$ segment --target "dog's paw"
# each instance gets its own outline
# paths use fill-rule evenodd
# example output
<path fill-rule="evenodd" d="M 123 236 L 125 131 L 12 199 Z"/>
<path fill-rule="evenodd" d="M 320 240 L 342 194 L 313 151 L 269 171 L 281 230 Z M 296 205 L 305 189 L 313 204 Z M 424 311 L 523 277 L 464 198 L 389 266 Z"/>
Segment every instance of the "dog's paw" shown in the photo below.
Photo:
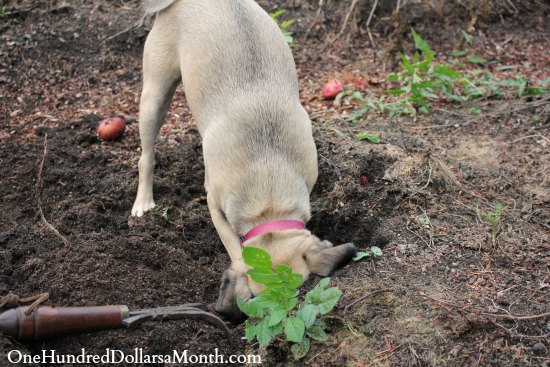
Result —
<path fill-rule="evenodd" d="M 131 215 L 135 217 L 139 217 L 143 216 L 145 212 L 155 207 L 155 204 L 153 200 L 143 202 L 141 201 L 136 200 L 136 201 L 133 206 L 131 213 Z"/>

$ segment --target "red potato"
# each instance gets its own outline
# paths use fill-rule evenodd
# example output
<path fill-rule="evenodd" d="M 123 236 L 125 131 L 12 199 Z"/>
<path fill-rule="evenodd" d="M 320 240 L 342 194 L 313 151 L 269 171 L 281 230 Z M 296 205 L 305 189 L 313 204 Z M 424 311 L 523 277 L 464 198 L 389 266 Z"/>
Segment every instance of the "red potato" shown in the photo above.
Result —
<path fill-rule="evenodd" d="M 333 79 L 326 83 L 324 87 L 322 92 L 323 98 L 328 99 L 334 99 L 342 90 L 342 84 L 339 80 Z"/>
<path fill-rule="evenodd" d="M 107 141 L 113 141 L 119 138 L 122 134 L 126 128 L 126 124 L 124 119 L 120 117 L 111 117 L 100 122 L 98 129 L 98 135 L 102 140 Z"/>

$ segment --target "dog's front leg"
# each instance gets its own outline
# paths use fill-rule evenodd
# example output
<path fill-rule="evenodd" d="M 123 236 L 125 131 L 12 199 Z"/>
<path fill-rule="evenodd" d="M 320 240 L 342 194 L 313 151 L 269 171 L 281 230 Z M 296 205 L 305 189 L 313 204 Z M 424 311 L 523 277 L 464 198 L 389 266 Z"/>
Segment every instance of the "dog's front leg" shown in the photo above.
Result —
<path fill-rule="evenodd" d="M 242 249 L 240 243 L 239 237 L 234 233 L 220 207 L 215 201 L 209 192 L 207 196 L 208 207 L 213 223 L 224 246 L 231 260 L 232 266 L 235 270 L 247 271 L 242 258 Z"/>
<path fill-rule="evenodd" d="M 225 248 L 231 259 L 231 266 L 223 273 L 219 295 L 214 309 L 235 321 L 243 321 L 246 317 L 239 308 L 237 304 L 237 299 L 248 300 L 252 295 L 248 285 L 248 281 L 246 275 L 247 267 L 242 257 L 242 250 L 238 236 L 233 231 L 219 205 L 216 203 L 211 194 L 207 194 L 208 207 L 211 214 L 212 220 Z"/>
<path fill-rule="evenodd" d="M 171 99 L 180 80 L 180 72 L 178 59 L 170 43 L 165 41 L 166 36 L 157 26 L 156 22 L 147 39 L 144 50 L 143 63 L 143 89 L 140 101 L 139 130 L 141 141 L 142 154 L 139 161 L 139 178 L 137 195 L 131 212 L 133 216 L 141 216 L 156 205 L 153 199 L 153 174 L 155 163 L 155 156 L 154 151 L 156 139 L 170 105 Z"/>

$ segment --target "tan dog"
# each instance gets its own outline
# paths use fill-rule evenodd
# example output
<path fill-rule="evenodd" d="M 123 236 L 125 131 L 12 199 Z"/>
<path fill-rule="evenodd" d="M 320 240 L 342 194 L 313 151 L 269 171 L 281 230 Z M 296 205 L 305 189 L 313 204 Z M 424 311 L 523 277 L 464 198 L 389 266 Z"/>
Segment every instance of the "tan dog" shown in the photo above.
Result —
<path fill-rule="evenodd" d="M 131 215 L 139 216 L 155 206 L 153 196 L 154 144 L 176 86 L 182 80 L 187 100 L 203 140 L 207 202 L 214 225 L 231 259 L 231 267 L 224 273 L 216 310 L 233 318 L 242 316 L 236 304 L 236 297 L 248 298 L 259 293 L 262 288 L 245 274 L 248 268 L 243 262 L 240 237 L 252 230 L 243 245 L 264 248 L 271 255 L 274 266 L 285 263 L 306 279 L 310 273 L 325 276 L 350 261 L 356 251 L 352 244 L 345 244 L 337 247 L 312 235 L 303 225 L 311 217 L 309 196 L 318 174 L 316 149 L 312 135 L 311 122 L 299 100 L 297 75 L 291 51 L 276 23 L 253 0 L 144 0 L 143 5 L 147 13 L 159 12 L 145 44 L 143 63 L 143 88 L 140 105 L 139 127 L 142 145 L 142 155 L 139 162 L 139 187 Z"/>

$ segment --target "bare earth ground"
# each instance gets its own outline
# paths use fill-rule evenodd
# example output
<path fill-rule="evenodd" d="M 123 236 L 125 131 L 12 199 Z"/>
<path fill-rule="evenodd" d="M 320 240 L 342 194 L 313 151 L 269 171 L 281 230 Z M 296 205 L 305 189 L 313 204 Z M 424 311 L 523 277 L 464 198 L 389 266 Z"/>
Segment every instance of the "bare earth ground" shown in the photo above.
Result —
<path fill-rule="evenodd" d="M 550 107 L 548 95 L 529 99 L 489 99 L 476 102 L 480 115 L 442 103 L 432 115 L 394 118 L 372 114 L 357 123 L 347 123 L 338 117 L 350 113 L 353 106 L 336 106 L 319 98 L 323 82 L 338 76 L 350 86 L 363 79 L 369 88 L 382 91 L 391 66 L 385 64 L 380 51 L 388 41 L 376 32 L 377 50 L 362 36 L 349 49 L 337 43 L 321 53 L 323 45 L 315 38 L 305 39 L 303 30 L 297 34 L 295 52 L 301 81 L 303 102 L 312 115 L 321 171 L 312 198 L 313 218 L 307 228 L 334 243 L 353 242 L 363 250 L 378 245 L 385 253 L 379 262 L 357 262 L 336 273 L 332 281 L 344 292 L 338 308 L 329 318 L 331 340 L 313 343 L 309 356 L 295 365 L 332 366 L 541 366 L 549 363 L 550 171 Z M 11 291 L 23 296 L 49 291 L 52 305 L 88 305 L 125 304 L 134 309 L 201 301 L 211 307 L 216 298 L 221 274 L 229 261 L 211 223 L 205 200 L 200 138 L 179 89 L 159 139 L 155 187 L 156 201 L 169 211 L 156 210 L 139 219 L 129 218 L 136 187 L 139 140 L 136 120 L 141 82 L 140 55 L 150 20 L 142 27 L 108 41 L 103 41 L 140 18 L 136 3 L 98 2 L 79 7 L 72 2 L 54 2 L 1 19 L 0 68 L 0 296 Z M 165 354 L 175 350 L 209 354 L 216 348 L 225 353 L 257 353 L 257 345 L 245 345 L 243 325 L 232 325 L 233 351 L 220 331 L 198 321 L 147 323 L 132 329 L 69 336 L 41 343 L 21 343 L 0 334 L 0 366 L 8 364 L 4 354 L 15 348 L 35 352 L 51 348 L 61 353 L 103 353 L 106 347 L 128 351 L 141 347 L 149 354 Z M 492 24 L 476 38 L 478 55 L 497 60 L 499 65 L 516 65 L 532 82 L 550 76 L 549 23 L 543 14 L 525 14 Z M 123 114 L 130 122 L 122 139 L 111 144 L 97 140 L 95 130 L 100 119 Z M 457 49 L 458 29 L 427 25 L 417 28 L 437 51 Z M 287 345 L 278 342 L 261 353 L 265 365 L 293 365 Z M 498 202 L 505 208 L 496 236 L 481 214 L 493 212 Z M 353 135 L 366 131 L 380 133 L 382 144 L 375 145 L 357 140 Z M 46 220 L 68 240 L 67 245 L 44 224 L 39 211 L 39 200 Z M 305 292 L 315 283 L 311 281 L 303 286 Z"/>

